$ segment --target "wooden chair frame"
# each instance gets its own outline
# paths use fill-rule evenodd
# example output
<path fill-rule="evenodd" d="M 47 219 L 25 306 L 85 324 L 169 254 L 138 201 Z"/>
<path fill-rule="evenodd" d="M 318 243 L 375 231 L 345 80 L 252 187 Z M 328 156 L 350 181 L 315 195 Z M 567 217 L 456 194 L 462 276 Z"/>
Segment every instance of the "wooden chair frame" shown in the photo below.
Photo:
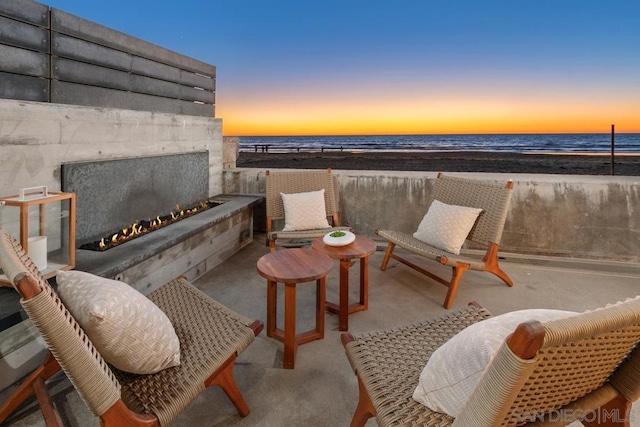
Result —
<path fill-rule="evenodd" d="M 556 416 L 551 416 L 543 411 L 531 426 L 565 425 L 577 420 L 588 426 L 614 426 L 629 427 L 631 404 L 640 397 L 640 385 L 637 381 L 640 375 L 640 297 L 622 304 L 627 306 L 601 309 L 577 315 L 574 320 L 565 319 L 549 322 L 528 321 L 520 324 L 507 339 L 485 371 L 474 391 L 466 401 L 464 409 L 456 419 L 437 413 L 414 401 L 410 405 L 411 396 L 402 395 L 402 401 L 396 401 L 399 397 L 390 388 L 404 376 L 419 377 L 419 370 L 410 374 L 399 372 L 395 375 L 380 368 L 385 359 L 371 356 L 377 342 L 392 346 L 395 339 L 408 343 L 412 350 L 408 358 L 424 357 L 425 362 L 431 354 L 422 354 L 419 350 L 428 337 L 423 331 L 432 327 L 454 336 L 451 324 L 460 319 L 460 331 L 469 324 L 469 316 L 489 313 L 476 303 L 471 303 L 468 308 L 419 324 L 379 331 L 373 331 L 355 336 L 350 333 L 342 334 L 341 339 L 358 380 L 359 399 L 350 426 L 364 426 L 369 418 L 376 416 L 379 426 L 422 425 L 483 426 L 512 425 L 514 409 L 530 395 L 555 393 L 567 401 L 565 405 L 555 408 Z M 520 374 L 520 381 L 504 370 L 527 366 Z M 396 354 L 405 354 L 399 347 L 392 351 L 386 348 L 379 351 L 385 352 L 387 360 Z M 562 365 L 562 359 L 573 351 L 576 355 L 576 362 L 568 362 L 569 367 Z M 608 339 L 599 349 L 589 349 L 589 342 L 600 342 Z M 582 384 L 584 376 L 596 382 L 600 387 Z M 564 387 L 570 387 L 577 396 L 568 399 Z M 568 414 L 561 425 L 556 418 L 558 413 Z M 549 375 L 555 380 L 545 383 L 539 375 Z M 624 342 L 618 350 L 608 349 L 619 344 L 619 338 Z M 368 387 L 375 391 L 375 399 L 369 394 Z M 522 391 L 521 387 L 532 387 L 534 390 Z M 385 412 L 379 417 L 377 405 Z M 542 354 L 558 354 L 553 359 Z M 612 351 L 616 356 L 599 353 Z M 565 380 L 568 375 L 578 380 Z M 535 390 L 541 384 L 540 391 Z M 529 380 L 529 375 L 536 379 Z"/>
<path fill-rule="evenodd" d="M 513 181 L 508 181 L 503 187 L 490 183 L 485 184 L 480 181 L 446 176 L 439 172 L 429 204 L 436 200 L 450 204 L 483 208 L 478 221 L 466 239 L 487 247 L 482 261 L 466 256 L 454 254 L 428 245 L 406 233 L 388 230 L 375 230 L 376 234 L 389 241 L 380 268 L 385 271 L 391 258 L 400 262 L 443 285 L 448 289 L 443 305 L 446 309 L 451 307 L 458 289 L 461 278 L 469 269 L 489 272 L 497 276 L 509 287 L 514 286 L 511 278 L 499 267 L 498 249 L 513 188 Z M 394 252 L 397 245 L 416 254 L 433 260 L 443 265 L 452 267 L 452 277 L 447 280 L 419 266 Z M 466 185 L 473 185 L 474 189 L 468 192 L 463 191 Z M 473 196 L 474 200 L 470 203 L 465 200 L 466 195 Z"/>
<path fill-rule="evenodd" d="M 266 242 L 272 252 L 276 250 L 276 240 L 281 239 L 292 239 L 310 242 L 313 238 L 320 237 L 333 230 L 352 229 L 348 227 L 341 227 L 339 214 L 338 191 L 335 185 L 331 169 L 322 170 L 314 170 L 278 172 L 266 170 L 266 224 L 267 238 Z M 284 207 L 280 193 L 288 194 L 321 190 L 325 189 L 325 210 L 331 228 L 327 229 L 292 231 L 275 230 L 274 223 L 285 218 Z"/>
<path fill-rule="evenodd" d="M 49 300 L 44 293 L 48 293 L 55 298 L 56 312 L 63 316 L 60 324 L 71 329 L 62 332 L 74 338 L 68 344 L 78 346 L 78 352 L 90 354 L 91 362 L 81 361 L 67 357 L 68 352 L 58 350 L 55 346 L 55 338 L 40 327 L 40 318 L 33 319 L 50 348 L 43 363 L 24 379 L 18 387 L 0 406 L 0 423 L 4 422 L 30 395 L 35 394 L 47 426 L 62 426 L 61 419 L 50 398 L 44 383 L 62 368 L 93 413 L 100 417 L 101 426 L 159 426 L 162 422 L 157 414 L 135 412 L 128 408 L 122 397 L 118 397 L 120 390 L 118 381 L 100 355 L 73 318 L 62 304 L 28 257 L 13 238 L 0 229 L 0 259 L 3 269 L 22 298 L 21 302 L 25 305 L 42 294 Z M 249 409 L 233 377 L 233 369 L 238 353 L 237 349 L 227 359 L 222 361 L 202 384 L 202 389 L 215 385 L 222 389 L 234 405 L 242 417 L 249 413 Z M 193 293 L 199 292 L 182 277 L 165 284 L 167 292 L 177 292 L 186 287 Z M 249 329 L 255 338 L 262 330 L 263 322 L 246 320 L 243 326 Z M 83 389 L 83 384 L 88 384 L 86 380 L 81 380 L 87 369 L 91 369 L 92 373 L 101 372 L 100 377 L 96 376 L 87 389 Z M 202 304 L 214 304 L 217 310 L 226 312 L 225 316 L 239 316 L 214 301 Z M 98 392 L 93 386 L 98 382 L 103 385 Z M 113 402 L 105 411 L 96 408 L 108 405 Z M 162 416 L 171 417 L 172 409 Z M 181 401 L 185 402 L 185 396 L 180 396 Z M 248 338 L 248 330 L 242 333 Z"/>

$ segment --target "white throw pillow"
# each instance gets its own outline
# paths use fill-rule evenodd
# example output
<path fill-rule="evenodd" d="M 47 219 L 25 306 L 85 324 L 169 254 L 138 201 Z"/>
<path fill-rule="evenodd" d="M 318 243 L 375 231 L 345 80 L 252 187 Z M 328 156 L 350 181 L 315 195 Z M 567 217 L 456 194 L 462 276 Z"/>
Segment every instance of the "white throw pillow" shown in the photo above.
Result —
<path fill-rule="evenodd" d="M 122 371 L 138 374 L 150 374 L 180 364 L 180 344 L 172 324 L 167 316 L 149 299 L 126 283 L 100 277 L 80 271 L 58 271 L 56 280 L 58 285 L 57 292 L 60 298 L 106 361 Z"/>
<path fill-rule="evenodd" d="M 542 322 L 569 317 L 578 314 L 576 312 L 546 309 L 530 309 L 511 312 L 490 318 L 472 325 L 461 331 L 440 347 L 431 355 L 420 376 L 418 384 L 413 394 L 413 399 L 433 410 L 455 417 L 459 415 L 467 400 L 485 369 L 506 338 L 515 330 L 518 325 L 526 321 L 535 320 Z"/>
<path fill-rule="evenodd" d="M 417 231 L 412 235 L 417 239 L 437 248 L 456 254 L 460 254 L 460 249 L 466 239 L 482 209 L 463 206 L 451 205 L 434 200 L 419 225 Z"/>
<path fill-rule="evenodd" d="M 324 196 L 325 190 L 322 189 L 317 191 L 287 194 L 281 192 L 285 214 L 285 223 L 283 231 L 295 231 L 316 229 L 331 228 L 327 220 L 325 201 Z"/>

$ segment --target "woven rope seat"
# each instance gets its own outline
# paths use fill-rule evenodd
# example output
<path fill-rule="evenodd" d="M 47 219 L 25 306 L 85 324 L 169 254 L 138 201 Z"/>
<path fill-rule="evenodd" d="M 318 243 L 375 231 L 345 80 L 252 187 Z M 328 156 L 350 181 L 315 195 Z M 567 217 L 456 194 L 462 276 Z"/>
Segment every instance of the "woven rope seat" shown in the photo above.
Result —
<path fill-rule="evenodd" d="M 273 252 L 276 248 L 276 244 L 283 246 L 302 246 L 310 243 L 309 241 L 332 231 L 341 230 L 353 231 L 351 227 L 345 226 L 340 226 L 339 216 L 338 193 L 330 169 L 325 170 L 313 170 L 278 172 L 266 171 L 266 215 L 267 243 Z M 326 214 L 329 220 L 330 228 L 288 231 L 281 231 L 285 216 L 284 204 L 280 193 L 289 194 L 316 191 L 325 189 L 324 197 Z"/>
<path fill-rule="evenodd" d="M 377 230 L 377 234 L 382 237 L 400 247 L 416 254 L 436 260 L 448 266 L 454 266 L 459 263 L 464 263 L 468 264 L 470 269 L 475 270 L 484 270 L 485 262 L 479 259 L 462 256 L 447 252 L 416 239 L 412 235 L 398 231 L 392 230 Z"/>
<path fill-rule="evenodd" d="M 0 263 L 4 272 L 22 297 L 21 302 L 30 319 L 37 328 L 48 346 L 49 352 L 43 364 L 24 380 L 0 407 L 0 424 L 26 399 L 35 392 L 47 425 L 63 425 L 46 389 L 45 381 L 62 369 L 88 407 L 104 426 L 140 425 L 149 426 L 166 426 L 178 415 L 207 387 L 213 385 L 220 386 L 243 417 L 249 413 L 249 409 L 233 378 L 233 369 L 237 356 L 251 344 L 264 325 L 258 321 L 252 321 L 219 303 L 206 295 L 182 278 L 174 279 L 147 296 L 170 318 L 180 343 L 180 365 L 154 374 L 139 375 L 122 372 L 110 366 L 98 351 L 52 288 L 14 238 L 0 228 Z"/>
<path fill-rule="evenodd" d="M 507 216 L 513 191 L 513 182 L 503 183 L 445 175 L 440 173 L 434 181 L 428 203 L 430 207 L 435 200 L 449 205 L 462 206 L 482 209 L 476 221 L 465 240 L 486 251 L 482 259 L 451 252 L 427 244 L 410 234 L 400 230 L 378 229 L 375 233 L 389 242 L 381 264 L 381 270 L 386 270 L 390 259 L 395 259 L 449 288 L 443 304 L 444 308 L 450 308 L 456 295 L 460 280 L 467 270 L 487 271 L 497 276 L 508 286 L 513 286 L 513 282 L 505 272 L 499 267 L 498 250 Z M 424 258 L 453 268 L 451 279 L 446 280 L 394 252 L 396 246 Z M 444 223 L 439 228 L 447 228 Z"/>
<path fill-rule="evenodd" d="M 228 359 L 235 354 L 239 354 L 253 342 L 255 335 L 249 326 L 253 321 L 233 312 L 205 295 L 184 279 L 175 279 L 147 296 L 170 318 L 180 342 L 180 366 L 166 369 L 152 375 L 139 375 L 129 374 L 112 368 L 122 387 L 122 398 L 129 408 L 140 413 L 154 413 L 160 420 L 162 425 L 166 425 L 172 420 L 199 394 L 205 389 L 205 380 Z M 176 396 L 183 396 L 180 400 Z"/>
<path fill-rule="evenodd" d="M 279 231 L 269 233 L 269 238 L 273 240 L 282 239 L 302 239 L 309 240 L 318 237 L 322 236 L 329 232 L 339 230 L 351 230 L 351 227 L 341 226 L 329 228 L 293 231 L 285 231 L 287 232 Z M 293 241 L 291 244 L 296 245 Z"/>
<path fill-rule="evenodd" d="M 397 426 L 404 425 L 427 426 L 450 426 L 454 419 L 441 413 L 430 410 L 411 398 L 427 359 L 435 350 L 464 328 L 472 324 L 490 317 L 490 313 L 485 309 L 474 306 L 470 306 L 462 310 L 452 312 L 437 318 L 399 328 L 388 329 L 369 333 L 353 334 L 354 341 L 345 344 L 348 359 L 362 384 L 369 394 L 377 412 L 376 418 L 380 426 Z"/>
<path fill-rule="evenodd" d="M 466 400 L 460 413 L 455 419 L 433 411 L 411 399 L 421 372 L 433 351 L 466 326 L 489 317 L 489 312 L 476 305 L 419 324 L 388 330 L 355 335 L 343 334 L 342 339 L 348 359 L 358 378 L 360 397 L 351 426 L 362 426 L 370 416 L 375 416 L 380 426 L 436 426 L 445 425 L 479 427 L 518 426 L 558 426 L 580 421 L 586 426 L 605 425 L 629 426 L 631 403 L 640 397 L 640 296 L 607 307 L 548 322 L 529 321 L 520 324 L 505 341 L 484 371 L 473 391 Z"/>

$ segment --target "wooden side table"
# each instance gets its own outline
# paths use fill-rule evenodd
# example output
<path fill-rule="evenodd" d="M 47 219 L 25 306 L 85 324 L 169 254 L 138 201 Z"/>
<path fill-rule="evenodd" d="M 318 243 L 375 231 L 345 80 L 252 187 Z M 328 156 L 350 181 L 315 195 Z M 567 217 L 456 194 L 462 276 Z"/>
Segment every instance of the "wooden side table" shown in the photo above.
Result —
<path fill-rule="evenodd" d="M 284 342 L 284 368 L 292 370 L 295 366 L 295 362 L 298 345 L 311 341 L 324 338 L 324 316 L 325 306 L 326 276 L 332 267 L 332 260 L 328 256 L 312 250 L 295 248 L 281 250 L 264 255 L 257 261 L 257 270 L 260 275 L 267 279 L 267 336 L 277 339 Z M 304 282 L 310 282 L 316 280 L 316 316 L 315 329 L 296 334 L 296 284 Z M 284 325 L 282 330 L 277 327 L 277 286 L 279 282 L 285 284 L 284 311 Z"/>
<path fill-rule="evenodd" d="M 340 260 L 340 291 L 339 304 L 328 302 L 326 304 L 328 311 L 339 314 L 339 330 L 344 331 L 348 330 L 348 315 L 355 312 L 368 309 L 368 257 L 375 252 L 377 248 L 376 243 L 371 239 L 365 236 L 356 236 L 355 242 L 347 245 L 336 247 L 325 244 L 322 237 L 317 238 L 312 241 L 312 249 L 327 255 L 332 258 Z M 352 259 L 360 259 L 360 296 L 359 303 L 349 304 L 349 269 Z"/>

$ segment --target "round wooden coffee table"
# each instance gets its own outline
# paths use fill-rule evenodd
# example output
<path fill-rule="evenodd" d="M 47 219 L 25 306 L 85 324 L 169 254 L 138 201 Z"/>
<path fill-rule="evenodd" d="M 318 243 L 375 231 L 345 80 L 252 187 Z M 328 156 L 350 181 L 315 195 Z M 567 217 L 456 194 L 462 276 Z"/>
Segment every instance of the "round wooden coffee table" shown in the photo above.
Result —
<path fill-rule="evenodd" d="M 321 253 L 307 249 L 284 249 L 264 255 L 257 261 L 257 270 L 260 275 L 267 279 L 267 336 L 283 341 L 284 345 L 284 368 L 292 370 L 295 366 L 295 362 L 298 345 L 314 340 L 324 338 L 324 316 L 325 306 L 326 276 L 332 267 L 332 259 Z M 304 282 L 310 282 L 316 280 L 316 316 L 315 329 L 296 334 L 296 284 Z M 284 325 L 282 330 L 277 327 L 277 283 L 284 283 L 285 287 L 284 308 Z"/>
<path fill-rule="evenodd" d="M 340 288 L 339 305 L 331 302 L 326 302 L 327 310 L 339 314 L 339 330 L 344 331 L 348 330 L 348 315 L 355 312 L 368 309 L 368 257 L 375 252 L 377 248 L 376 243 L 371 239 L 365 236 L 356 236 L 355 241 L 350 244 L 343 246 L 330 246 L 325 244 L 322 237 L 317 238 L 312 241 L 312 248 L 317 251 L 327 255 L 332 258 L 340 260 Z M 360 296 L 359 303 L 349 304 L 349 268 L 353 259 L 360 259 Z"/>

